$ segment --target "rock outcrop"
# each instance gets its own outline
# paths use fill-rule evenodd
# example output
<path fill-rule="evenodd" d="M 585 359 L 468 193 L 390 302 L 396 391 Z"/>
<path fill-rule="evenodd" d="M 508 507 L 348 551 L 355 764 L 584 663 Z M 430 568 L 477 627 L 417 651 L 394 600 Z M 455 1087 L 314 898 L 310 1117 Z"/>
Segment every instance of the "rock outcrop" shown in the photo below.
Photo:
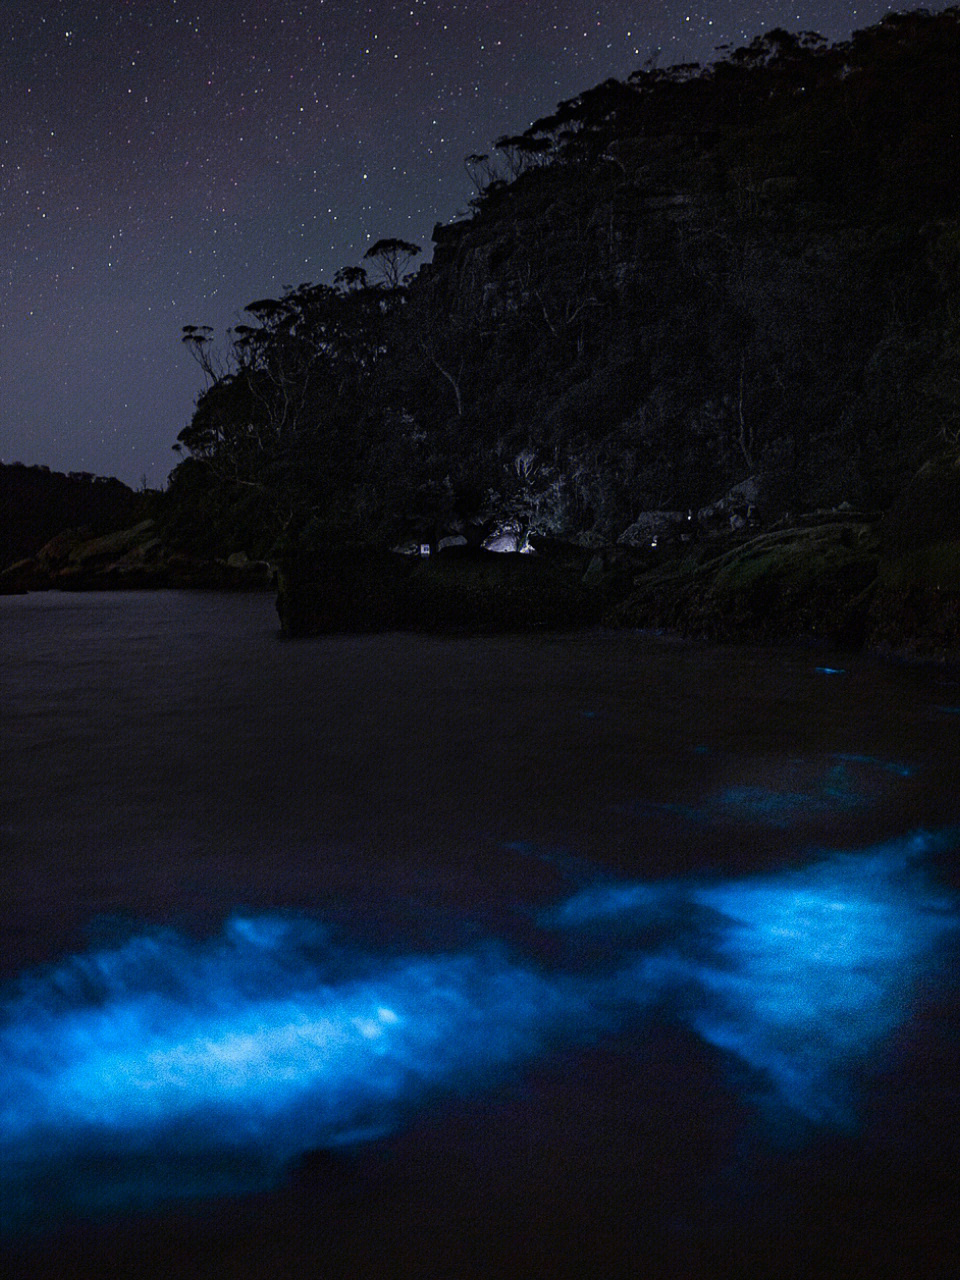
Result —
<path fill-rule="evenodd" d="M 573 628 L 598 624 L 609 601 L 603 583 L 584 582 L 586 564 L 582 557 L 574 564 L 549 557 L 458 549 L 462 554 L 416 557 L 361 551 L 345 552 L 332 549 L 325 557 L 286 561 L 279 573 L 278 610 L 283 631 L 291 637 L 338 632 L 366 632 L 405 630 L 439 633 L 462 630 L 482 634 Z"/>
<path fill-rule="evenodd" d="M 129 528 L 96 537 L 84 528 L 63 531 L 44 545 L 35 555 L 12 564 L 0 574 L 0 595 L 55 589 L 76 591 L 156 588 L 163 587 L 254 590 L 271 588 L 275 579 L 272 566 L 263 561 L 249 561 L 243 552 L 231 555 L 227 560 L 206 560 L 168 550 L 151 518 Z"/>

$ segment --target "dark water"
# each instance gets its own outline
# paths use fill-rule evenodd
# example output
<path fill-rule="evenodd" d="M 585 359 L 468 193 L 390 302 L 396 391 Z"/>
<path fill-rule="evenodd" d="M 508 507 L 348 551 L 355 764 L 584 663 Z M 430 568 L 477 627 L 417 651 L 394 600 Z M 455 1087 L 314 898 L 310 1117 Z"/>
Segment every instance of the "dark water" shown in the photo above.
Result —
<path fill-rule="evenodd" d="M 0 1230 L 17 1274 L 61 1276 L 954 1276 L 960 1273 L 960 1037 L 957 960 L 960 949 L 960 680 L 956 674 L 800 650 L 707 649 L 622 633 L 514 638 L 339 637 L 280 643 L 269 599 L 161 593 L 0 598 L 3 877 L 0 1012 Z"/>

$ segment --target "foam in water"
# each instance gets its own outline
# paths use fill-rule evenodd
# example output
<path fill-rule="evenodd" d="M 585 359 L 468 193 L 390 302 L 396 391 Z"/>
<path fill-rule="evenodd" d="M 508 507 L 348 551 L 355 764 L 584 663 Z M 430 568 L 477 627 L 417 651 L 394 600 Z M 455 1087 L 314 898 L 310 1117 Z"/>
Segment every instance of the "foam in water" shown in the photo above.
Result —
<path fill-rule="evenodd" d="M 457 952 L 384 956 L 351 948 L 315 921 L 267 913 L 234 917 L 212 940 L 190 940 L 168 931 L 135 937 L 21 980 L 5 1000 L 0 1021 L 0 1199 L 7 1228 L 32 1220 L 43 1206 L 52 1213 L 150 1201 L 175 1187 L 190 1193 L 267 1185 L 299 1152 L 387 1133 L 440 1091 L 475 1091 L 494 1081 L 506 1066 L 536 1059 L 556 1048 L 641 1025 L 653 1005 L 711 1044 L 732 1067 L 724 1079 L 774 1125 L 852 1125 L 856 1122 L 857 1084 L 908 1013 L 917 982 L 937 974 L 938 945 L 960 922 L 956 902 L 938 888 L 924 867 L 931 855 L 958 843 L 955 831 L 936 836 L 916 836 L 861 853 L 824 856 L 805 869 L 735 880 L 593 883 L 539 916 L 538 929 L 557 943 L 549 967 L 493 938 Z"/>

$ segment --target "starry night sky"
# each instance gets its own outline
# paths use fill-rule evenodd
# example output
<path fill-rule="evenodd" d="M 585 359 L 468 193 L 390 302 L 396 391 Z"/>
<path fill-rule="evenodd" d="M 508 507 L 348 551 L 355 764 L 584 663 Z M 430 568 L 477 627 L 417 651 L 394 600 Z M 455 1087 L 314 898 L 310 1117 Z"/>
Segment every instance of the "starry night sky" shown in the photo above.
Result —
<path fill-rule="evenodd" d="M 623 78 L 658 51 L 660 65 L 711 58 L 716 44 L 742 44 L 773 25 L 838 37 L 872 23 L 892 6 L 884 0 L 690 0 L 304 0 L 0 0 L 0 459 L 117 476 L 131 484 L 161 485 L 176 459 L 170 448 L 189 418 L 202 379 L 180 344 L 181 325 L 206 322 L 221 331 L 236 321 L 243 304 L 305 281 L 327 281 L 382 236 L 403 236 L 429 249 L 432 225 L 465 209 L 471 192 L 462 159 L 553 110 L 556 103 L 612 75 Z"/>

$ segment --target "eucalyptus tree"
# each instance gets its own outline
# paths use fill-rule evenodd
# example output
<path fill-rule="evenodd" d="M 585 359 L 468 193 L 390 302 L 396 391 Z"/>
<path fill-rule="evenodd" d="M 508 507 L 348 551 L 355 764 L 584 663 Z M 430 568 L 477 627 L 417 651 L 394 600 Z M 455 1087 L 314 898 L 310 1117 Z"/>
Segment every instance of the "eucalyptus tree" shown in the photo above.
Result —
<path fill-rule="evenodd" d="M 367 285 L 362 267 L 339 272 L 336 287 L 306 283 L 285 291 L 281 297 L 255 300 L 244 309 L 250 319 L 228 331 L 226 347 L 218 350 L 208 326 L 186 326 L 182 338 L 207 376 L 208 384 L 198 398 L 192 420 L 178 435 L 178 444 L 207 470 L 215 484 L 223 488 L 257 491 L 276 537 L 293 523 L 334 508 L 347 490 L 364 479 L 365 425 L 377 401 L 369 387 L 386 350 L 390 313 L 397 304 L 387 291 Z"/>
<path fill-rule="evenodd" d="M 398 238 L 385 238 L 377 241 L 364 255 L 364 259 L 373 262 L 380 271 L 383 282 L 388 289 L 395 290 L 399 288 L 403 280 L 406 269 L 421 251 L 420 246 Z"/>

